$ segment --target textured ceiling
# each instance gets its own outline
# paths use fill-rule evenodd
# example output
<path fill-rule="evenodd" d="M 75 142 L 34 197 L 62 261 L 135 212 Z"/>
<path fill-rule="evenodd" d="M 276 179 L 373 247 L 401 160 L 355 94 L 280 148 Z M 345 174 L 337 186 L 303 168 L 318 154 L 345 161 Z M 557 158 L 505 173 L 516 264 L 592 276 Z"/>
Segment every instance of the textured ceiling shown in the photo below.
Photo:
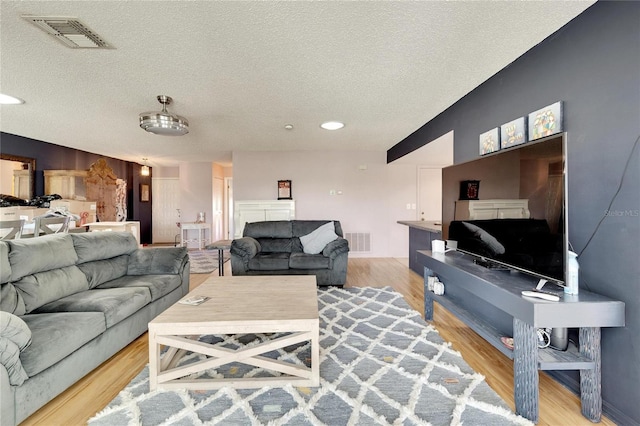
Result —
<path fill-rule="evenodd" d="M 174 166 L 183 161 L 230 162 L 233 150 L 361 150 L 386 151 L 590 6 L 594 1 L 498 2 L 341 2 L 97 1 L 0 1 L 0 91 L 26 100 L 25 105 L 0 107 L 0 130 L 7 132 L 139 163 L 147 156 L 151 165 Z M 109 50 L 69 49 L 20 17 L 24 14 L 77 17 L 116 48 Z M 138 125 L 138 113 L 161 109 L 155 95 L 166 94 L 175 99 L 169 111 L 189 118 L 190 133 L 180 138 L 147 134 Z M 326 119 L 346 122 L 346 128 L 332 133 L 318 128 Z M 284 130 L 284 124 L 293 124 L 294 130 Z"/>

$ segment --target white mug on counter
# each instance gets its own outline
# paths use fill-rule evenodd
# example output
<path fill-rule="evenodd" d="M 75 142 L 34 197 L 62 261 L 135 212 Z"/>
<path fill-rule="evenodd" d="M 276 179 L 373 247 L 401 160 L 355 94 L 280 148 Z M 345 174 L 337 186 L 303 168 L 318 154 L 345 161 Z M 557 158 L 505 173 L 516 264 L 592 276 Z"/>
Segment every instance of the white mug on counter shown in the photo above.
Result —
<path fill-rule="evenodd" d="M 441 240 L 433 240 L 432 243 L 432 252 L 435 253 L 445 253 L 445 241 Z"/>

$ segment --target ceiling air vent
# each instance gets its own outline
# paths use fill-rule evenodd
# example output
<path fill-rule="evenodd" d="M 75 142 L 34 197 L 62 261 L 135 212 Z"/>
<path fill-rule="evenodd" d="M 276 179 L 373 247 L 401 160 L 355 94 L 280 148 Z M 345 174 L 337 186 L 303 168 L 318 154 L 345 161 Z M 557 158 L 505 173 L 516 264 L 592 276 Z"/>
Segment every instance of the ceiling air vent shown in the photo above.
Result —
<path fill-rule="evenodd" d="M 101 37 L 76 18 L 62 17 L 51 17 L 24 15 L 21 17 L 32 23 L 67 46 L 73 48 L 99 48 L 106 49 L 113 48 Z"/>

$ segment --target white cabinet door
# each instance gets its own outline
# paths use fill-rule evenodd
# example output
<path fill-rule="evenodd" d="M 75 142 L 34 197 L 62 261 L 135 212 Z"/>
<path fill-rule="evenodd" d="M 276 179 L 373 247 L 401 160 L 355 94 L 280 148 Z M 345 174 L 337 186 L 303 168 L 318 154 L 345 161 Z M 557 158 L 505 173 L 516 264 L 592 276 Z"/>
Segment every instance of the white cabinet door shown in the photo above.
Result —
<path fill-rule="evenodd" d="M 525 218 L 529 216 L 524 214 L 525 213 L 523 208 L 499 208 L 498 211 L 498 218 Z"/>
<path fill-rule="evenodd" d="M 265 213 L 265 220 L 270 221 L 286 220 L 290 220 L 291 218 L 291 211 L 287 209 L 288 210 L 266 210 Z"/>
<path fill-rule="evenodd" d="M 235 237 L 237 238 L 242 237 L 245 224 L 247 223 L 263 221 L 266 220 L 265 210 L 242 210 L 237 214 L 238 221 L 235 225 L 236 233 Z"/>
<path fill-rule="evenodd" d="M 480 220 L 493 219 L 516 218 L 530 218 L 530 213 L 528 209 L 528 199 L 497 199 L 495 200 L 462 200 L 456 201 L 455 214 L 455 220 Z"/>
<path fill-rule="evenodd" d="M 276 201 L 268 200 L 259 200 L 255 201 L 236 201 L 235 205 L 234 238 L 238 238 L 242 237 L 245 224 L 251 222 L 285 220 L 291 220 L 295 219 L 295 202 L 292 200 L 280 200 Z"/>
<path fill-rule="evenodd" d="M 479 220 L 492 219 L 496 219 L 498 215 L 497 214 L 497 210 L 495 209 L 474 209 L 473 212 L 472 217 L 470 217 L 470 219 Z"/>

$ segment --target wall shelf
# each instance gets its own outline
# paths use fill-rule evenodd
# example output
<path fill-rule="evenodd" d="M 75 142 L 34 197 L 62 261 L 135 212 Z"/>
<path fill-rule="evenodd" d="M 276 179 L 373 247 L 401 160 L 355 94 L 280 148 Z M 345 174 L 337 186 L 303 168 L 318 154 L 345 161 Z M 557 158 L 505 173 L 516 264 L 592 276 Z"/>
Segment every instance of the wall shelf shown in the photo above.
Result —
<path fill-rule="evenodd" d="M 482 320 L 476 315 L 461 307 L 459 303 L 446 297 L 446 295 L 441 296 L 433 294 L 425 288 L 425 297 L 431 298 L 449 311 L 489 343 L 510 359 L 514 359 L 514 351 L 503 344 L 501 340 L 504 334 L 499 331 L 488 322 Z M 575 346 L 569 345 L 568 351 L 560 351 L 548 348 L 538 350 L 538 370 L 570 370 L 595 369 L 595 362 L 581 355 L 579 351 Z"/>

